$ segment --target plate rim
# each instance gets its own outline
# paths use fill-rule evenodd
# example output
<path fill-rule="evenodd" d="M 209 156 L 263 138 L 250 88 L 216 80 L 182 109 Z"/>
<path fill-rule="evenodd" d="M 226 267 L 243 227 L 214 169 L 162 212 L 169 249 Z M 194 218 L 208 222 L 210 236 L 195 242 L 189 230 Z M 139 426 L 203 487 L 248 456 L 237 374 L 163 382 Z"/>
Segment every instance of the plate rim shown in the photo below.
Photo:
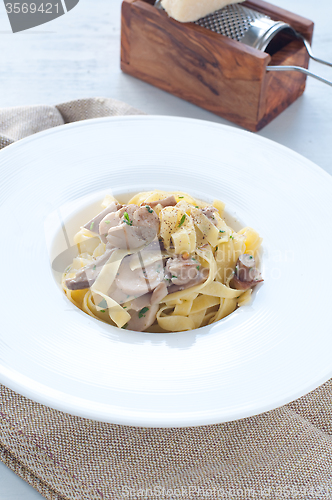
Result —
<path fill-rule="evenodd" d="M 203 124 L 220 129 L 226 129 L 234 134 L 249 136 L 264 144 L 268 143 L 298 158 L 306 163 L 309 168 L 331 180 L 331 175 L 322 168 L 307 158 L 286 146 L 264 137 L 242 129 L 227 125 L 204 120 L 182 117 L 176 117 L 160 115 L 127 115 L 125 116 L 115 116 L 89 119 L 62 125 L 44 130 L 13 143 L 3 148 L 0 152 L 0 162 L 5 154 L 11 155 L 12 149 L 24 148 L 26 144 L 50 135 L 61 133 L 69 128 L 76 128 L 85 127 L 93 124 L 114 121 L 147 121 L 162 120 Z M 192 412 L 186 413 L 185 419 L 187 423 L 177 424 L 168 417 L 167 419 L 160 418 L 160 414 L 140 412 L 140 417 L 136 414 L 133 419 L 130 411 L 127 417 L 124 412 L 119 419 L 108 419 L 104 417 L 100 421 L 124 425 L 129 425 L 155 427 L 187 427 L 208 425 L 240 419 L 248 417 L 247 412 L 243 409 L 243 413 L 221 420 L 217 418 L 214 411 L 210 419 L 205 416 L 197 417 L 197 413 L 204 414 L 204 412 Z M 95 411 L 82 410 L 82 406 L 74 405 L 69 408 L 65 402 L 62 406 L 56 399 L 34 390 L 29 389 L 28 383 L 31 379 L 26 378 L 27 384 L 21 383 L 4 374 L 2 362 L 0 364 L 1 382 L 13 390 L 33 400 L 52 408 L 86 418 L 97 420 Z M 280 407 L 293 401 L 317 388 L 332 377 L 332 367 L 330 373 L 298 390 L 297 394 L 293 394 L 292 398 L 287 397 L 281 398 L 278 403 L 259 407 L 255 413 L 250 413 L 251 417 Z M 153 420 L 149 421 L 148 416 L 154 414 Z M 179 415 L 175 413 L 175 420 L 179 421 Z M 66 394 L 59 391 L 52 391 L 61 394 Z M 37 382 L 33 381 L 32 385 L 36 386 Z M 83 399 L 77 398 L 82 401 L 89 401 Z M 40 383 L 42 387 L 48 388 Z"/>
<path fill-rule="evenodd" d="M 143 115 L 119 115 L 85 119 L 75 122 L 66 123 L 37 132 L 21 139 L 17 140 L 0 150 L 0 159 L 4 152 L 21 146 L 28 142 L 34 141 L 51 134 L 61 133 L 64 129 L 84 127 L 92 123 L 100 123 L 110 121 L 139 121 L 143 119 L 145 121 L 152 121 L 156 119 L 160 119 L 170 121 L 188 122 L 204 124 L 214 128 L 222 128 L 236 134 L 253 137 L 257 140 L 263 143 L 269 143 L 280 148 L 305 161 L 318 172 L 330 179 L 332 175 L 314 162 L 291 148 L 261 135 L 257 132 L 252 132 L 242 128 L 226 124 L 214 122 L 203 119 L 166 115 Z"/>

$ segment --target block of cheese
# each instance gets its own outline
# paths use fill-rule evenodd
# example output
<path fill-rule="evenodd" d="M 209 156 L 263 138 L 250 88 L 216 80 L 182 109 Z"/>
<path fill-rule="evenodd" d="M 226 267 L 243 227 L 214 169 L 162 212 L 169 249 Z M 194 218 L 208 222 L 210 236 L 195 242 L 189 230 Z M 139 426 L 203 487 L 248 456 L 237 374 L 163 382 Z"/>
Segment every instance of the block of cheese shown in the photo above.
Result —
<path fill-rule="evenodd" d="M 160 5 L 165 9 L 169 16 L 180 22 L 193 22 L 230 4 L 241 2 L 245 0 L 162 0 Z"/>

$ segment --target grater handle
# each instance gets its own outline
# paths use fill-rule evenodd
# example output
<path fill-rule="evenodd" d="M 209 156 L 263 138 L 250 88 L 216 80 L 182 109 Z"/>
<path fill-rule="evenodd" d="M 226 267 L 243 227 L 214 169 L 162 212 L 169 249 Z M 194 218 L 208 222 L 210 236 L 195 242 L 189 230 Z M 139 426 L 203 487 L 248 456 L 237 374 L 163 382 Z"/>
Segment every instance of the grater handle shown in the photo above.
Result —
<path fill-rule="evenodd" d="M 268 71 L 296 71 L 301 72 L 318 80 L 330 86 L 332 86 L 332 82 L 321 77 L 313 73 L 302 67 L 298 66 L 288 66 L 284 65 L 286 66 L 267 66 L 266 69 Z"/>
<path fill-rule="evenodd" d="M 303 42 L 310 57 L 310 58 L 319 63 L 332 67 L 332 63 L 321 59 L 314 56 L 312 50 L 311 46 L 307 39 L 302 35 L 300 33 L 296 32 L 296 34 Z"/>

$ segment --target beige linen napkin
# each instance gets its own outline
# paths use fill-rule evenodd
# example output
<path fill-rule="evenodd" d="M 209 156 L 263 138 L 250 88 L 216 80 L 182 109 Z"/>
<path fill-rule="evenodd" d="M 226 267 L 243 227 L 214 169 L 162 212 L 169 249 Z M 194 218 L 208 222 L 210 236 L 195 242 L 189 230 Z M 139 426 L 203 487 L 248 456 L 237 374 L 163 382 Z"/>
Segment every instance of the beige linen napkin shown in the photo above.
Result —
<path fill-rule="evenodd" d="M 332 499 L 332 380 L 308 395 L 282 408 L 258 416 L 223 424 L 177 429 L 162 429 L 140 428 L 101 423 L 69 415 L 34 402 L 0 385 L 0 459 L 46 498 L 54 500 L 110 500 L 147 498 L 152 500 L 199 499 L 315 499 Z M 111 99 L 97 98 L 70 102 L 56 106 L 35 106 L 0 110 L 0 148 L 35 132 L 66 123 L 94 117 L 141 113 L 125 104 Z"/>

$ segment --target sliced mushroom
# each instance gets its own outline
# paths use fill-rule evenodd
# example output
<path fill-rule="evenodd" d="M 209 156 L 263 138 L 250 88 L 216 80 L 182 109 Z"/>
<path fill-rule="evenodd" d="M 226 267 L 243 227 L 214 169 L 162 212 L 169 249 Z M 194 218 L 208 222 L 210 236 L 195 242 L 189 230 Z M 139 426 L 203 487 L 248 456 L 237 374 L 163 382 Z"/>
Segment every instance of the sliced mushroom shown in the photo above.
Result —
<path fill-rule="evenodd" d="M 160 260 L 150 265 L 140 267 L 134 270 L 131 270 L 130 263 L 131 256 L 129 256 L 124 258 L 119 268 L 115 281 L 117 287 L 123 292 L 129 295 L 137 297 L 153 291 L 164 279 L 164 274 L 159 272 Z"/>
<path fill-rule="evenodd" d="M 136 311 L 140 311 L 146 307 L 150 307 L 150 306 L 155 304 L 159 304 L 160 302 L 168 293 L 167 287 L 165 282 L 162 282 L 155 288 L 153 292 L 142 295 L 131 301 L 130 309 Z"/>
<path fill-rule="evenodd" d="M 119 211 L 116 212 L 108 213 L 101 221 L 99 225 L 99 234 L 103 242 L 105 243 L 107 242 L 106 237 L 110 229 L 119 225 L 120 223 L 120 218 Z"/>
<path fill-rule="evenodd" d="M 131 310 L 138 311 L 142 310 L 144 307 L 148 307 L 151 305 L 151 301 L 152 293 L 149 293 L 142 295 L 131 301 L 130 308 Z"/>
<path fill-rule="evenodd" d="M 198 261 L 191 258 L 185 259 L 181 256 L 176 257 L 168 258 L 166 265 L 166 278 L 174 284 L 179 285 L 183 285 L 189 282 L 195 281 L 200 272 L 201 267 Z"/>
<path fill-rule="evenodd" d="M 218 222 L 217 218 L 215 217 L 215 213 L 219 212 L 218 211 L 215 207 L 209 206 L 202 209 L 201 210 L 202 213 L 216 226 L 217 226 Z"/>
<path fill-rule="evenodd" d="M 115 248 L 106 248 L 105 253 L 93 262 L 87 266 L 78 271 L 75 277 L 67 279 L 65 282 L 66 286 L 69 290 L 78 290 L 83 289 L 90 288 L 97 278 L 102 268 L 107 261 L 111 256 Z"/>
<path fill-rule="evenodd" d="M 99 225 L 102 219 L 103 219 L 109 214 L 115 212 L 121 208 L 123 206 L 116 202 L 112 202 L 109 206 L 84 225 L 83 227 L 97 234 L 99 234 Z"/>
<path fill-rule="evenodd" d="M 118 248 L 135 249 L 148 244 L 154 240 L 159 230 L 159 219 L 154 211 L 150 211 L 145 207 L 138 207 L 135 205 L 129 205 L 122 208 L 119 212 L 119 225 L 110 228 L 106 237 L 107 241 L 113 246 Z"/>
<path fill-rule="evenodd" d="M 114 300 L 119 304 L 123 304 L 129 300 L 130 296 L 130 294 L 128 294 L 117 288 L 116 284 L 113 280 L 113 282 L 107 293 L 108 296 Z"/>
<path fill-rule="evenodd" d="M 119 211 L 120 219 L 121 217 L 123 222 L 127 221 L 128 222 L 132 222 L 135 211 L 138 210 L 139 207 L 138 206 L 134 204 L 129 204 L 131 205 L 124 205 Z"/>
<path fill-rule="evenodd" d="M 110 206 L 84 226 L 88 227 L 97 232 L 97 225 L 102 239 L 106 244 L 106 251 L 104 255 L 78 272 L 75 277 L 66 281 L 67 288 L 73 290 L 88 288 L 93 284 L 100 272 L 101 268 L 107 261 L 112 253 L 116 248 L 132 250 L 150 244 L 155 238 L 159 229 L 159 218 L 153 211 L 133 204 L 122 207 L 113 202 Z M 158 285 L 163 278 L 163 272 L 162 275 L 155 285 L 152 286 L 153 281 L 148 279 L 144 281 L 146 289 L 143 291 L 138 291 L 138 296 L 152 290 Z M 139 270 L 132 272 L 133 284 L 137 276 Z M 120 286 L 120 290 L 124 293 L 132 295 L 126 286 L 124 291 Z M 156 248 L 160 249 L 159 243 L 156 241 Z M 150 272 L 151 268 L 148 266 L 146 271 Z M 115 211 L 117 206 L 121 208 Z M 116 294 L 115 289 L 112 293 Z"/>
<path fill-rule="evenodd" d="M 166 297 L 168 293 L 168 289 L 166 283 L 163 281 L 155 288 L 152 294 L 150 301 L 151 304 L 158 304 Z"/>
<path fill-rule="evenodd" d="M 159 230 L 159 218 L 154 211 L 150 211 L 145 207 L 141 207 L 133 213 L 133 226 L 139 228 L 141 237 L 145 240 L 150 242 L 155 238 Z"/>
<path fill-rule="evenodd" d="M 140 233 L 137 228 L 125 224 L 121 224 L 118 226 L 116 226 L 110 229 L 106 238 L 107 242 L 111 245 L 118 248 L 122 249 L 133 250 L 142 246 L 147 242 L 141 237 Z"/>
<path fill-rule="evenodd" d="M 240 290 L 246 290 L 254 286 L 258 283 L 264 281 L 256 267 L 255 260 L 252 255 L 248 254 L 242 254 L 238 259 L 235 269 L 235 273 L 230 283 L 230 287 Z"/>
<path fill-rule="evenodd" d="M 144 331 L 150 326 L 154 323 L 159 307 L 158 303 L 153 305 L 144 307 L 140 311 L 135 311 L 132 309 L 128 311 L 131 316 L 131 318 L 127 324 L 126 329 L 131 330 L 140 331 L 138 332 Z"/>
<path fill-rule="evenodd" d="M 149 202 L 146 204 L 152 208 L 156 207 L 159 203 L 162 207 L 173 206 L 175 206 L 177 203 L 175 198 L 174 195 L 172 195 L 164 199 L 155 201 L 153 202 Z"/>
<path fill-rule="evenodd" d="M 169 294 L 184 290 L 200 284 L 204 282 L 207 278 L 210 271 L 206 268 L 202 268 L 198 274 L 197 275 L 195 279 L 189 281 L 184 284 L 180 285 L 171 284 L 168 288 L 168 292 Z"/>

